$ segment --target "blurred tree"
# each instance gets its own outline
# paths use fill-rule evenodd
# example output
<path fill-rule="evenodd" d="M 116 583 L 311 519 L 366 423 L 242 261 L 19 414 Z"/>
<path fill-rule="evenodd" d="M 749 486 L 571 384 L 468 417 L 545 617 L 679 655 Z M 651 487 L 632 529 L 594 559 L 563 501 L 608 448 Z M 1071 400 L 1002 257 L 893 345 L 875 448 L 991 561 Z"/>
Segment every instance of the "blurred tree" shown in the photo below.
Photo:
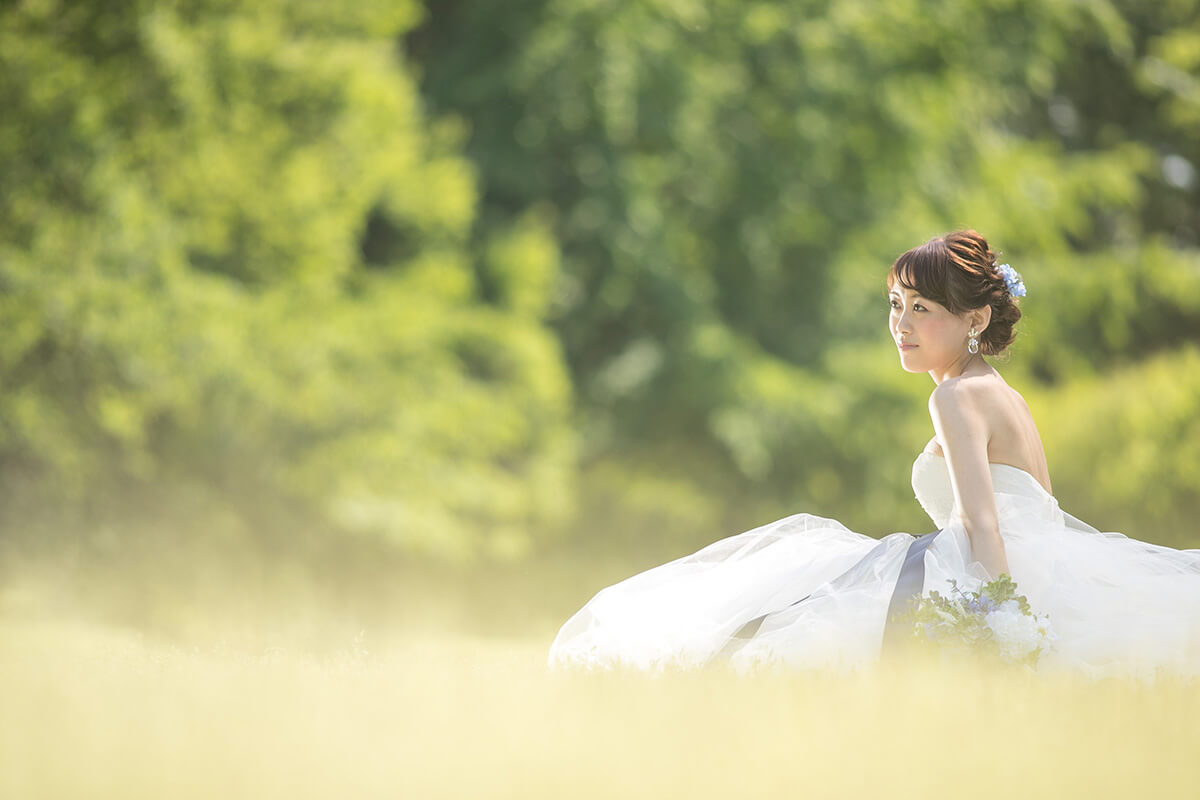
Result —
<path fill-rule="evenodd" d="M 1190 265 L 1195 194 L 1178 195 L 1195 162 L 1194 137 L 1196 4 L 1187 0 L 1155 7 L 1130 2 L 972 2 L 721 0 L 717 2 L 528 0 L 504 5 L 460 0 L 427 4 L 428 16 L 406 39 L 430 108 L 465 119 L 470 131 L 466 150 L 482 175 L 479 237 L 533 206 L 551 205 L 564 263 L 551 312 L 567 353 L 581 406 L 587 507 L 605 529 L 677 535 L 693 543 L 785 509 L 827 510 L 866 530 L 923 524 L 915 513 L 898 510 L 912 453 L 931 432 L 923 418 L 927 383 L 897 375 L 885 329 L 881 279 L 894 256 L 934 234 L 965 225 L 982 229 L 1028 277 L 1029 318 L 1013 364 L 1016 379 L 1059 385 L 1176 345 L 1200 324 L 1200 279 Z"/>
<path fill-rule="evenodd" d="M 300 0 L 105 4 L 26 0 L 0 7 L 0 431 L 0 474 L 9 529 L 54 507 L 124 519 L 147 497 L 195 495 L 195 503 L 259 533 L 314 512 L 334 529 L 376 534 L 408 551 L 445 559 L 519 558 L 566 521 L 585 536 L 643 537 L 681 549 L 793 509 L 829 514 L 867 532 L 927 526 L 908 493 L 906 465 L 928 435 L 925 379 L 900 373 L 885 331 L 882 278 L 892 257 L 931 235 L 968 224 L 985 232 L 1027 278 L 1026 320 L 1006 374 L 1037 403 L 1059 488 L 1072 500 L 1086 491 L 1096 464 L 1132 465 L 1090 510 L 1115 515 L 1114 498 L 1154 498 L 1158 531 L 1130 532 L 1182 543 L 1200 476 L 1176 467 L 1200 396 L 1167 390 L 1170 375 L 1196 366 L 1184 343 L 1199 335 L 1200 2 L 820 0 L 517 0 L 513 2 L 370 0 L 340 9 Z M 581 431 L 582 503 L 572 516 L 575 426 Z M 1159 392 L 1139 410 L 1138 387 Z"/>
<path fill-rule="evenodd" d="M 212 503 L 214 519 L 232 509 L 245 527 L 279 525 L 263 509 L 292 508 L 294 520 L 314 512 L 336 529 L 384 536 L 407 552 L 449 559 L 521 556 L 568 508 L 572 449 L 567 420 L 571 392 L 556 340 L 543 323 L 559 253 L 543 219 L 534 213 L 490 227 L 488 253 L 475 265 L 467 248 L 477 202 L 474 171 L 462 155 L 459 127 L 429 119 L 394 43 L 420 20 L 421 7 L 407 0 L 369 0 L 345 8 L 295 0 L 242 4 L 219 1 L 109 3 L 30 1 L 0 7 L 0 326 L 0 474 L 10 528 L 47 506 L 136 515 L 130 501 L 185 487 Z M 477 278 L 486 269 L 489 300 Z"/>
<path fill-rule="evenodd" d="M 1065 509 L 1101 529 L 1119 531 L 1143 540 L 1179 547 L 1200 548 L 1200 533 L 1195 522 L 1200 515 L 1200 414 L 1196 413 L 1200 391 L 1200 350 L 1193 341 L 1174 353 L 1163 353 L 1107 375 L 1079 379 L 1050 392 L 1033 391 L 1028 399 L 1040 422 L 1053 476 L 1055 493 Z"/>

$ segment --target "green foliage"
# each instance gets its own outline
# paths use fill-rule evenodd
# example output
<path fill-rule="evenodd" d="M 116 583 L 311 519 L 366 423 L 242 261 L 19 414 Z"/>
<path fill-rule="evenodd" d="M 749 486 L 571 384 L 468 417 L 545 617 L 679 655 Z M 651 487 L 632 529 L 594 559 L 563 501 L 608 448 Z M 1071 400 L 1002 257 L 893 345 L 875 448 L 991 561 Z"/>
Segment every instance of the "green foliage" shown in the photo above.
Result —
<path fill-rule="evenodd" d="M 214 1 L 173 5 L 21 4 L 0 13 L 0 171 L 8 178 L 0 195 L 0 319 L 8 335 L 0 345 L 0 469 L 33 478 L 20 486 L 85 505 L 119 492 L 155 493 L 171 486 L 200 485 L 253 520 L 264 505 L 298 503 L 296 517 L 393 540 L 403 551 L 453 559 L 521 556 L 568 509 L 571 440 L 566 421 L 571 396 L 557 343 L 542 321 L 557 265 L 557 245 L 535 221 L 497 227 L 494 265 L 512 286 L 501 303 L 486 302 L 467 245 L 475 214 L 477 183 L 454 124 L 430 122 L 394 43 L 423 13 L 415 2 L 367 2 L 347 11 L 300 1 L 246 6 Z"/>
<path fill-rule="evenodd" d="M 1104 530 L 1120 531 L 1137 538 L 1178 547 L 1197 547 L 1196 520 L 1200 514 L 1200 416 L 1197 405 L 1200 394 L 1200 351 L 1192 342 L 1174 352 L 1157 355 L 1138 364 L 1073 382 L 1058 390 L 1030 395 L 1029 401 L 1039 420 L 1048 454 L 1056 495 L 1065 509 Z"/>
<path fill-rule="evenodd" d="M 1200 143 L 1190 117 L 1198 4 L 1189 0 L 1153 10 L 1135 2 L 887 3 L 823 2 L 613 3 L 534 0 L 503 8 L 467 1 L 428 5 L 429 17 L 410 38 L 422 70 L 422 91 L 434 108 L 462 116 L 471 132 L 465 148 L 482 175 L 482 225 L 504 224 L 533 203 L 557 209 L 551 227 L 563 250 L 562 276 L 551 312 L 572 369 L 584 432 L 586 519 L 608 508 L 600 534 L 615 528 L 699 541 L 795 508 L 823 510 L 867 531 L 929 524 L 905 507 L 908 462 L 931 432 L 923 417 L 928 383 L 899 375 L 884 336 L 883 275 L 892 257 L 931 235 L 968 224 L 985 232 L 1025 276 L 1031 292 L 1009 371 L 1020 389 L 1056 388 L 1179 347 L 1200 325 L 1195 169 Z M 1067 448 L 1054 461 L 1085 464 L 1082 454 Z"/>
<path fill-rule="evenodd" d="M 882 275 L 895 255 L 936 233 L 968 225 L 983 230 L 1027 280 L 1026 318 L 1005 373 L 1035 406 L 1063 505 L 1101 526 L 1171 543 L 1198 545 L 1193 419 L 1200 418 L 1196 356 L 1184 343 L 1200 335 L 1200 125 L 1200 2 L 941 2 L 515 0 L 369 0 L 344 7 L 301 0 L 101 3 L 25 0 L 0 9 L 0 476 L 8 531 L 56 508 L 126 520 L 141 498 L 183 493 L 242 530 L 317 528 L 366 534 L 423 557 L 520 559 L 564 531 L 576 548 L 590 538 L 678 551 L 800 508 L 872 533 L 928 528 L 908 489 L 908 463 L 931 432 L 923 409 L 929 382 L 900 372 L 885 331 Z"/>

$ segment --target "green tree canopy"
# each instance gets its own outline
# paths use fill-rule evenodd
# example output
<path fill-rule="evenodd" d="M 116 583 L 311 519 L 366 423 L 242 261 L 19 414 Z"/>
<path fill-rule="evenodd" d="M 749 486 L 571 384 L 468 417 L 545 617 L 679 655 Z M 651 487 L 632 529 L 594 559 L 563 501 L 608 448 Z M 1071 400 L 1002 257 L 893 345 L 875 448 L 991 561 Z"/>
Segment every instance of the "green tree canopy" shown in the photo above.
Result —
<path fill-rule="evenodd" d="M 430 6 L 430 16 L 408 37 L 431 108 L 463 117 L 472 132 L 466 150 L 481 173 L 484 230 L 533 204 L 551 204 L 564 272 L 553 316 L 571 366 L 585 427 L 585 485 L 600 509 L 630 497 L 646 529 L 715 532 L 786 508 L 827 509 L 868 530 L 928 523 L 897 510 L 912 454 L 931 433 L 922 413 L 929 384 L 897 373 L 885 327 L 882 278 L 895 255 L 935 234 L 967 225 L 981 230 L 1025 276 L 1031 291 L 1010 371 L 1017 382 L 1058 389 L 1175 349 L 1200 330 L 1196 197 L 1197 3 L 1037 2 L 712 2 L 528 0 L 505 8 L 464 0 Z M 1065 441 L 1051 459 L 1068 475 L 1092 468 L 1079 444 Z M 1171 497 L 1180 502 L 1200 488 L 1189 478 L 1172 484 Z"/>
<path fill-rule="evenodd" d="M 318 524 L 324 534 L 367 533 L 414 555 L 451 560 L 522 557 L 566 530 L 570 544 L 634 539 L 683 549 L 791 510 L 825 513 L 867 532 L 927 527 L 907 488 L 910 458 L 931 434 L 924 410 L 928 380 L 900 372 L 886 331 L 883 275 L 895 255 L 947 229 L 977 227 L 1024 276 L 1030 292 L 1006 376 L 1031 399 L 1046 438 L 1055 485 L 1065 507 L 1124 525 L 1149 520 L 1138 538 L 1193 543 L 1200 474 L 1183 467 L 1200 400 L 1190 389 L 1200 325 L 1200 2 L 808 0 L 515 0 L 368 0 L 343 9 L 302 0 L 101 3 L 28 0 L 0 7 L 0 468 L 7 530 L 58 509 L 125 520 L 150 498 L 170 495 L 253 533 Z"/>
<path fill-rule="evenodd" d="M 197 489 L 253 526 L 263 506 L 298 503 L 335 528 L 389 537 L 409 552 L 456 558 L 519 555 L 565 511 L 572 447 L 566 420 L 571 395 L 557 343 L 542 321 L 559 258 L 555 243 L 534 214 L 492 228 L 486 266 L 503 293 L 499 302 L 485 302 L 468 242 L 475 216 L 477 183 L 456 126 L 429 119 L 395 42 L 423 15 L 417 2 L 368 2 L 341 9 L 305 2 L 233 3 L 201 0 L 175 4 L 21 3 L 0 10 L 0 284 L 0 386 L 0 469 L 12 496 L 26 507 L 56 497 L 81 506 L 178 485 Z"/>

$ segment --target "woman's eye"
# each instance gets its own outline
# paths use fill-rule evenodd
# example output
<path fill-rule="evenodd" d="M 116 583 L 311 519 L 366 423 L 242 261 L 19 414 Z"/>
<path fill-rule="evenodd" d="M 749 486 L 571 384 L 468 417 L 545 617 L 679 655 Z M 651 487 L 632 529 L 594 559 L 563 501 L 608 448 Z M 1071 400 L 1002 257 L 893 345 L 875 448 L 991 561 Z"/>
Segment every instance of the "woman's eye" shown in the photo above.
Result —
<path fill-rule="evenodd" d="M 896 300 L 892 299 L 894 300 L 890 300 L 890 307 L 893 309 L 897 309 L 901 306 L 899 304 Z"/>
<path fill-rule="evenodd" d="M 922 311 L 926 311 L 927 310 L 923 305 L 919 304 L 914 304 L 914 310 Z"/>

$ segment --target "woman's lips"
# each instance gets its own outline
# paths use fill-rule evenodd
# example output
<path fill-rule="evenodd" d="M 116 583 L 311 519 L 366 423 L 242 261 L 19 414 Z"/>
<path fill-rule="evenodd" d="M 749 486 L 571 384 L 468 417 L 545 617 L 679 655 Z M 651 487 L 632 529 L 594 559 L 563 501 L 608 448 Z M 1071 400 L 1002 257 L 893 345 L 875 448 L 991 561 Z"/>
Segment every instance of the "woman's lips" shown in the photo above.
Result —
<path fill-rule="evenodd" d="M 898 348 L 902 351 L 906 351 L 908 350 L 915 349 L 918 345 L 902 343 L 898 344 Z"/>

